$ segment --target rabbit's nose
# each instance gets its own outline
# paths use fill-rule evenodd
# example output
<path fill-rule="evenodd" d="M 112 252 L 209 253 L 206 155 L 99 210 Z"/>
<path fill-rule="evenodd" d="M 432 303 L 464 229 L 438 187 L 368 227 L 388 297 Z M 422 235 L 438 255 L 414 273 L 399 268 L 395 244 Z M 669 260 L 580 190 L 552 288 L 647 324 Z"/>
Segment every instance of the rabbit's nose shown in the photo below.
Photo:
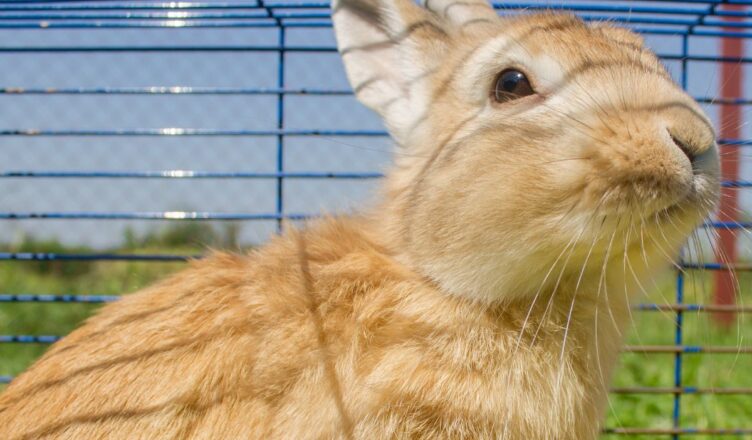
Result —
<path fill-rule="evenodd" d="M 665 130 L 661 136 L 667 148 L 673 149 L 673 155 L 680 161 L 682 156 L 686 157 L 693 169 L 697 172 L 698 157 L 707 154 L 716 155 L 715 135 L 711 124 L 699 111 L 688 105 L 684 106 L 677 105 L 662 113 L 657 128 Z"/>
<path fill-rule="evenodd" d="M 692 165 L 694 165 L 696 155 L 695 151 L 698 150 L 691 147 L 684 141 L 680 139 L 680 138 L 673 134 L 667 129 L 670 137 L 673 142 L 684 154 L 689 160 Z"/>
<path fill-rule="evenodd" d="M 717 152 L 717 148 L 715 144 L 715 137 L 710 129 L 689 123 L 686 119 L 676 119 L 665 126 L 667 135 L 664 139 L 672 143 L 667 146 L 674 148 L 679 148 L 676 152 L 676 157 L 683 155 L 688 159 L 694 173 L 711 172 L 715 170 Z"/>
<path fill-rule="evenodd" d="M 666 128 L 667 134 L 673 144 L 671 147 L 678 148 L 689 161 L 693 173 L 711 173 L 715 172 L 718 165 L 717 152 L 717 148 L 712 133 L 696 132 L 692 135 L 692 131 L 683 131 L 670 128 Z M 702 133 L 702 135 L 697 134 Z"/>

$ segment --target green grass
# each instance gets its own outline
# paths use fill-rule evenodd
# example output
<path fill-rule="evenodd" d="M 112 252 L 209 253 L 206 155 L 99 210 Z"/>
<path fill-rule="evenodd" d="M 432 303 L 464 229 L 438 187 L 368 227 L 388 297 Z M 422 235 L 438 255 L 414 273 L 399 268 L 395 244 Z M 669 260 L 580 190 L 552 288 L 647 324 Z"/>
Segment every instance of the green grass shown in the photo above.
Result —
<path fill-rule="evenodd" d="M 135 291 L 172 272 L 184 267 L 183 263 L 105 262 L 8 262 L 0 265 L 0 293 L 55 293 L 116 295 Z M 80 304 L 0 303 L 0 334 L 63 335 L 71 331 L 100 307 L 94 304 Z M 681 400 L 682 427 L 698 428 L 752 428 L 752 395 L 715 395 L 684 395 Z M 725 388 L 752 387 L 752 354 L 685 354 L 683 358 L 682 382 L 686 386 Z M 235 247 L 236 230 L 232 227 L 221 233 L 198 226 L 182 226 L 139 238 L 129 234 L 118 252 L 139 253 L 145 252 L 189 254 L 200 253 L 208 245 L 218 247 Z M 607 426 L 668 428 L 672 426 L 673 394 L 612 394 Z M 615 387 L 673 387 L 675 355 L 670 354 L 625 353 L 613 381 Z M 707 313 L 688 312 L 684 314 L 684 341 L 685 345 L 722 346 L 752 346 L 752 315 L 728 330 L 718 327 Z M 634 312 L 634 324 L 627 339 L 629 345 L 674 345 L 675 313 L 659 312 Z M 17 375 L 45 350 L 46 345 L 28 344 L 0 344 L 0 375 Z M 709 303 L 709 274 L 689 275 L 686 280 L 685 301 L 689 303 Z M 10 251 L 87 252 L 85 248 L 66 248 L 56 243 L 26 240 L 12 247 Z M 667 279 L 651 292 L 642 302 L 673 303 L 675 283 L 673 279 Z M 751 278 L 743 273 L 740 277 L 743 300 L 752 301 Z M 632 438 L 671 438 L 656 436 L 627 437 L 611 435 L 603 439 Z"/>
<path fill-rule="evenodd" d="M 136 291 L 186 266 L 184 262 L 142 262 L 108 261 L 85 262 L 75 261 L 42 261 L 38 262 L 10 261 L 0 264 L 0 293 L 27 294 L 85 294 L 118 295 Z M 199 223 L 185 223 L 139 237 L 127 232 L 122 246 L 110 251 L 116 253 L 141 254 L 168 254 L 195 255 L 204 252 L 208 246 L 237 249 L 237 228 L 231 223 L 220 231 Z M 0 303 L 0 334 L 31 335 L 65 335 L 74 329 L 99 308 L 102 304 L 70 303 Z M 23 344 L 9 343 L 0 345 L 0 375 L 18 375 L 48 348 L 43 344 Z M 64 246 L 54 241 L 38 241 L 31 238 L 25 238 L 18 243 L 0 247 L 11 252 L 87 253 L 93 251 L 84 247 Z"/>
<path fill-rule="evenodd" d="M 681 397 L 681 427 L 686 428 L 752 428 L 752 395 L 687 394 Z M 683 354 L 682 359 L 682 385 L 686 387 L 719 388 L 752 388 L 752 354 Z M 671 428 L 673 421 L 674 394 L 611 394 L 607 425 L 611 427 L 638 427 Z M 727 330 L 716 324 L 711 314 L 702 312 L 685 312 L 683 322 L 683 345 L 738 347 L 752 345 L 752 317 L 740 315 L 736 324 Z M 675 354 L 624 353 L 614 379 L 613 387 L 674 387 Z M 626 342 L 633 345 L 673 345 L 676 329 L 676 314 L 672 312 L 635 312 L 633 325 Z M 685 278 L 685 303 L 711 303 L 710 273 L 691 273 Z M 675 280 L 670 278 L 641 301 L 662 304 L 675 302 Z M 739 281 L 742 288 L 741 299 L 746 302 L 752 300 L 749 274 L 739 274 Z M 638 438 L 671 438 L 668 436 L 645 436 Z M 624 436 L 610 435 L 607 439 L 625 438 Z M 705 436 L 700 438 L 722 438 Z M 732 438 L 752 438 L 735 436 Z"/>

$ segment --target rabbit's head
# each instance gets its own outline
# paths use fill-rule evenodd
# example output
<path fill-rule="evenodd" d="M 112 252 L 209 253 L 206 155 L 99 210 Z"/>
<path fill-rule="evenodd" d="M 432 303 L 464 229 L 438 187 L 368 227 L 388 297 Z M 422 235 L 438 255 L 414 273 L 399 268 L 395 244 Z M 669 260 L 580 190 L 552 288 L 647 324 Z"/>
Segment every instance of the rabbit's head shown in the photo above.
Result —
<path fill-rule="evenodd" d="M 635 267 L 634 274 L 668 262 L 694 228 L 710 213 L 718 198 L 718 154 L 711 123 L 696 103 L 672 80 L 656 56 L 644 46 L 641 37 L 625 29 L 602 23 L 585 23 L 573 15 L 551 13 L 502 18 L 483 0 L 427 0 L 424 8 L 408 0 L 335 0 L 332 20 L 347 74 L 358 99 L 380 114 L 398 146 L 397 165 L 387 178 L 388 198 L 384 221 L 406 261 L 449 291 L 492 302 L 527 298 L 549 284 L 586 277 L 595 278 L 612 266 Z"/>

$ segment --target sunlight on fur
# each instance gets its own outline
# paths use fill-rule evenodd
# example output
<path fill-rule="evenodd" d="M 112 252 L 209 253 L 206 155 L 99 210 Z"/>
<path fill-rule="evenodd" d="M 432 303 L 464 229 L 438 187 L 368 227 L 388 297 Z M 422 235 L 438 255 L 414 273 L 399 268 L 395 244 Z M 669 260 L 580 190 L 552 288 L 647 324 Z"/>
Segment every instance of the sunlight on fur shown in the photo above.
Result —
<path fill-rule="evenodd" d="M 0 396 L 0 438 L 5 439 L 199 439 L 512 439 L 588 440 L 597 438 L 606 409 L 608 386 L 628 324 L 630 299 L 671 265 L 688 236 L 715 207 L 719 193 L 718 154 L 712 126 L 698 105 L 676 85 L 637 34 L 606 24 L 588 24 L 571 15 L 550 13 L 503 18 L 481 0 L 429 0 L 423 8 L 407 0 L 338 0 L 333 5 L 332 18 L 345 69 L 358 99 L 380 115 L 401 152 L 387 175 L 379 202 L 358 216 L 319 219 L 298 230 L 291 227 L 251 255 L 215 254 L 171 278 L 108 306 L 51 349 Z"/>

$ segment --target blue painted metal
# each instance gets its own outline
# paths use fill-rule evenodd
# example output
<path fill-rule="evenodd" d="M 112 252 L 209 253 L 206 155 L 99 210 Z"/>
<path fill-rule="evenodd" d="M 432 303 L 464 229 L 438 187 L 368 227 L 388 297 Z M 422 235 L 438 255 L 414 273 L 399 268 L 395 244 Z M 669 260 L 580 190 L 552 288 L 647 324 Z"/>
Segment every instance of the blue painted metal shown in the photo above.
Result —
<path fill-rule="evenodd" d="M 674 387 L 681 388 L 683 383 L 682 376 L 683 357 L 682 356 L 684 352 L 677 352 L 674 356 Z M 675 393 L 673 399 L 673 412 L 672 416 L 673 426 L 676 430 L 681 427 L 681 393 Z M 683 345 L 683 314 L 682 310 L 676 310 L 675 333 L 675 344 L 679 346 Z M 684 288 L 684 273 L 681 271 L 677 271 L 676 292 L 676 303 L 680 305 L 683 304 Z M 675 440 L 680 438 L 680 434 L 675 434 L 671 436 Z M 687 351 L 688 353 L 697 351 Z"/>
<path fill-rule="evenodd" d="M 680 80 L 681 87 L 686 90 L 688 81 L 688 62 L 687 58 L 689 54 L 689 36 L 682 36 L 682 58 Z M 674 357 L 674 388 L 681 388 L 683 383 L 682 378 L 682 369 L 683 363 L 682 352 L 677 352 Z M 681 426 L 681 393 L 675 393 L 673 397 L 673 409 L 672 420 L 674 429 L 679 429 Z M 676 310 L 674 343 L 678 346 L 683 345 L 683 310 Z M 684 271 L 677 271 L 676 288 L 676 296 L 675 300 L 676 304 L 682 305 L 684 301 Z M 680 434 L 672 434 L 672 440 L 680 440 Z M 683 261 L 683 252 L 681 258 Z M 684 263 L 680 260 L 680 264 Z"/>
<path fill-rule="evenodd" d="M 121 172 L 99 171 L 88 172 L 78 171 L 14 171 L 0 172 L 0 178 L 128 178 L 142 178 L 179 179 L 286 179 L 371 179 L 383 177 L 382 173 L 364 172 L 360 173 L 350 172 L 282 172 L 271 173 L 251 172 L 214 172 L 191 170 L 163 170 L 159 171 L 133 171 Z M 729 186 L 752 185 L 750 182 L 728 182 Z"/>
<path fill-rule="evenodd" d="M 102 303 L 117 301 L 121 296 L 113 295 L 76 295 L 64 294 L 60 295 L 50 294 L 0 294 L 0 303 L 5 302 L 32 302 L 39 303 L 62 302 L 85 303 Z"/>
<path fill-rule="evenodd" d="M 386 131 L 376 130 L 268 130 L 249 130 L 239 129 L 235 130 L 217 129 L 181 128 L 159 128 L 96 130 L 49 130 L 27 129 L 10 129 L 0 130 L 0 136 L 93 136 L 277 136 L 281 135 L 288 136 L 345 136 L 349 137 L 358 136 L 387 136 Z"/>
<path fill-rule="evenodd" d="M 277 138 L 277 174 L 284 174 L 285 152 L 285 140 L 283 132 L 284 130 L 285 96 L 279 93 L 277 101 L 277 129 L 281 131 Z M 281 49 L 278 56 L 277 83 L 277 87 L 281 89 L 285 89 L 285 55 L 284 50 L 286 47 L 286 30 L 281 24 L 281 20 L 275 19 L 279 26 L 278 37 L 278 42 Z M 277 222 L 277 231 L 282 233 L 283 225 L 282 219 L 284 214 L 284 181 L 283 177 L 277 178 L 276 211 L 279 218 Z M 266 7 L 267 15 L 272 16 L 273 12 Z M 263 0 L 258 1 L 263 5 Z"/>
<path fill-rule="evenodd" d="M 0 94 L 40 94 L 44 95 L 55 94 L 91 95 L 106 94 L 141 95 L 180 95 L 184 94 L 195 95 L 309 95 L 353 95 L 352 90 L 308 89 L 304 88 L 296 89 L 270 88 L 232 88 L 210 87 L 103 87 L 100 88 L 0 88 Z"/>
<path fill-rule="evenodd" d="M 61 338 L 60 336 L 50 335 L 42 335 L 38 336 L 32 335 L 0 335 L 0 343 L 28 343 L 49 344 L 53 343 L 57 341 Z"/>
<path fill-rule="evenodd" d="M 40 253 L 16 252 L 0 252 L 0 261 L 102 261 L 155 261 L 170 262 L 183 261 L 201 258 L 201 255 L 179 255 L 145 254 L 118 254 L 102 253 L 72 254 Z"/>
<path fill-rule="evenodd" d="M 88 0 L 68 4 L 57 2 L 0 2 L 0 28 L 38 28 L 43 29 L 66 28 L 187 27 L 321 27 L 330 26 L 328 12 L 329 2 L 302 2 L 293 4 L 282 2 L 178 2 L 113 2 Z M 743 1 L 688 1 L 679 6 L 675 2 L 658 0 L 651 2 L 635 2 L 631 4 L 597 4 L 579 1 L 557 4 L 559 8 L 576 13 L 587 20 L 607 20 L 641 26 L 639 30 L 645 33 L 748 37 L 747 33 L 740 33 L 719 29 L 734 27 L 745 29 L 752 27 L 752 23 L 745 21 L 730 23 L 721 21 L 726 17 L 736 17 L 747 18 L 751 16 L 749 11 L 733 11 L 717 9 L 718 4 L 748 5 Z M 515 13 L 519 10 L 532 11 L 545 9 L 550 6 L 536 2 L 495 3 L 502 14 Z"/>
<path fill-rule="evenodd" d="M 111 220 L 170 220 L 174 221 L 181 220 L 189 221 L 198 220 L 221 220 L 225 221 L 238 220 L 303 220 L 312 216 L 301 214 L 257 213 L 226 213 L 191 211 L 137 212 L 88 212 L 0 212 L 0 220 L 34 220 L 53 219 L 57 220 L 64 219 Z"/>

